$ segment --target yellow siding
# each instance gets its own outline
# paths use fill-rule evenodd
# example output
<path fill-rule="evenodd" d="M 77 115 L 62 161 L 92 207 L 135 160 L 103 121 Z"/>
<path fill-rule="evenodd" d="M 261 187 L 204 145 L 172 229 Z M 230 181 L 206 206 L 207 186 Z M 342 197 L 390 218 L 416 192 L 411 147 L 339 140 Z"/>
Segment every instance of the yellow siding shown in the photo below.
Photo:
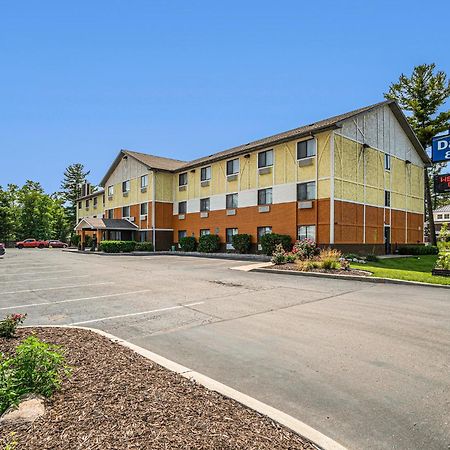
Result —
<path fill-rule="evenodd" d="M 90 207 L 86 208 L 86 200 L 82 200 L 78 201 L 77 204 L 77 219 L 83 218 L 85 217 L 102 216 L 104 211 L 103 202 L 103 194 L 99 194 L 96 198 L 97 198 L 97 206 L 98 207 L 94 208 L 93 200 L 94 196 L 89 199 L 89 206 Z M 82 205 L 81 209 L 78 208 L 78 203 L 81 201 Z"/>

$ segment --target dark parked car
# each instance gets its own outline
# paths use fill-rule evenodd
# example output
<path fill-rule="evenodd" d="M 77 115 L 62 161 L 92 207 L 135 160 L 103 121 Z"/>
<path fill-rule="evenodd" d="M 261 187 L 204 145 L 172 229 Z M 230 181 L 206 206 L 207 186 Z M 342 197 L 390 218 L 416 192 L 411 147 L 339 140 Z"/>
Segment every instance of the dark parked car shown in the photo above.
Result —
<path fill-rule="evenodd" d="M 46 247 L 55 248 L 65 248 L 69 245 L 59 240 L 49 240 L 45 242 L 46 246 Z"/>
<path fill-rule="evenodd" d="M 5 247 L 4 243 L 0 243 L 0 256 L 3 256 L 5 253 Z"/>

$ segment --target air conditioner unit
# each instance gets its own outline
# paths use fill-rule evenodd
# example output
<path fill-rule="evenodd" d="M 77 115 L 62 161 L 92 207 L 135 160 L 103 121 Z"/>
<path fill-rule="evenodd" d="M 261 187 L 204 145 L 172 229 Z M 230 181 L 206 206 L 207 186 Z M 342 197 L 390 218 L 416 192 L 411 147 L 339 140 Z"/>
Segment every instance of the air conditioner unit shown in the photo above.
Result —
<path fill-rule="evenodd" d="M 234 246 L 232 244 L 228 243 L 226 245 L 226 250 L 234 250 Z"/>
<path fill-rule="evenodd" d="M 265 167 L 261 168 L 258 169 L 258 173 L 261 175 L 266 174 L 268 174 L 272 172 L 272 168 L 270 165 L 269 167 Z"/>
<path fill-rule="evenodd" d="M 143 193 L 147 192 L 147 187 L 141 187 L 141 192 Z"/>
<path fill-rule="evenodd" d="M 237 180 L 238 176 L 237 174 L 229 174 L 231 175 L 227 175 L 227 181 L 229 182 Z"/>
<path fill-rule="evenodd" d="M 313 207 L 312 201 L 299 201 L 298 204 L 298 209 L 309 209 Z"/>
<path fill-rule="evenodd" d="M 132 217 L 128 217 L 128 219 L 130 222 L 134 222 L 135 221 L 135 217 L 131 216 Z"/>
<path fill-rule="evenodd" d="M 146 214 L 142 214 L 141 216 L 140 214 L 140 220 L 144 220 L 148 217 L 147 216 Z"/>
<path fill-rule="evenodd" d="M 185 214 L 179 214 L 178 217 L 179 220 L 184 220 L 185 218 Z"/>
<path fill-rule="evenodd" d="M 312 165 L 314 161 L 314 157 L 306 157 L 308 158 L 303 158 L 298 160 L 298 166 L 301 167 Z"/>
<path fill-rule="evenodd" d="M 201 185 L 202 187 L 206 187 L 210 185 L 210 181 L 208 180 L 203 180 L 205 181 L 201 181 Z"/>
<path fill-rule="evenodd" d="M 111 196 L 108 196 L 108 200 L 111 201 L 113 199 L 113 195 L 109 195 Z"/>
<path fill-rule="evenodd" d="M 226 215 L 229 216 L 236 215 L 236 209 L 227 209 L 226 211 Z"/>
<path fill-rule="evenodd" d="M 183 186 L 179 186 L 179 191 L 184 191 L 188 188 L 187 187 L 186 185 L 181 185 Z"/>
<path fill-rule="evenodd" d="M 263 213 L 270 212 L 270 205 L 262 205 L 261 207 L 260 205 L 258 209 L 260 213 Z"/>
<path fill-rule="evenodd" d="M 128 196 L 128 191 L 124 192 L 123 191 L 123 196 L 126 197 Z"/>
<path fill-rule="evenodd" d="M 207 218 L 209 214 L 207 213 L 209 212 L 201 212 L 200 215 L 201 218 Z"/>

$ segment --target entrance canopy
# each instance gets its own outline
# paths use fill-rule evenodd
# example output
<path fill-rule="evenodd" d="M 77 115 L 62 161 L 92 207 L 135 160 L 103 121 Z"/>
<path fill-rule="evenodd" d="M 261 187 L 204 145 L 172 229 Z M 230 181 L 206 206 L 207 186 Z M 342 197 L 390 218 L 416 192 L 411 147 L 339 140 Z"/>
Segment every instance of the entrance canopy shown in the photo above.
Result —
<path fill-rule="evenodd" d="M 128 220 L 124 219 L 118 219 L 96 218 L 82 218 L 73 230 L 78 231 L 86 230 L 109 231 L 134 231 L 138 230 L 138 226 Z"/>

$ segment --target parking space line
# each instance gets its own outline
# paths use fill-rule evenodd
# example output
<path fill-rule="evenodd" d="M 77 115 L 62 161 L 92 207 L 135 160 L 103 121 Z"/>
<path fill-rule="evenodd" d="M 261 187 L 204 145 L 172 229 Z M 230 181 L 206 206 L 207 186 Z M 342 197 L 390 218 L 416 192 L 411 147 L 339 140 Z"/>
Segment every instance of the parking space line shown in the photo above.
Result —
<path fill-rule="evenodd" d="M 29 275 L 40 274 L 44 273 L 51 274 L 67 272 L 71 272 L 73 270 L 67 269 L 69 270 L 63 270 L 48 272 L 48 271 L 30 272 L 9 274 L 0 274 L 0 276 L 17 275 Z"/>
<path fill-rule="evenodd" d="M 70 285 L 66 286 L 63 286 L 47 288 L 43 288 L 27 289 L 15 291 L 3 292 L 0 293 L 4 295 L 9 294 L 13 294 L 31 292 L 43 291 L 52 290 L 56 290 L 74 288 L 78 288 L 81 286 L 79 285 Z M 100 283 L 83 284 L 82 287 L 94 286 L 105 285 L 116 284 L 113 282 L 102 282 Z M 90 275 L 88 275 L 82 275 L 78 277 L 86 277 Z"/>
<path fill-rule="evenodd" d="M 180 305 L 152 310 L 140 312 L 121 315 L 105 317 L 97 319 L 75 322 L 68 324 L 69 325 L 79 325 L 98 322 L 115 319 L 131 317 L 148 314 L 159 312 L 174 310 L 197 305 L 203 304 L 206 302 L 197 302 L 193 303 Z"/>
<path fill-rule="evenodd" d="M 38 278 L 27 278 L 19 280 L 4 280 L 0 281 L 0 283 L 17 283 L 25 281 L 37 281 L 58 280 L 72 278 L 77 278 L 93 276 L 88 274 L 89 275 L 78 275 L 70 276 L 58 277 Z"/>
<path fill-rule="evenodd" d="M 24 266 L 22 268 L 16 267 L 12 267 L 10 268 L 14 270 L 18 270 L 23 269 L 21 270 L 28 269 L 36 269 L 34 268 L 36 267 Z M 35 268 L 39 270 L 47 268 L 53 268 L 56 266 L 52 265 L 50 265 L 45 266 L 41 266 Z M 14 274 L 14 273 L 0 271 L 0 275 L 5 275 Z M 9 268 L 8 266 L 6 267 L 3 268 L 5 269 Z M 16 272 L 19 273 L 21 272 Z M 2 269 L 1 267 L 0 269 Z"/>
<path fill-rule="evenodd" d="M 151 289 L 147 289 L 145 290 L 133 291 L 120 293 L 108 294 L 97 296 L 69 299 L 59 301 L 51 302 L 46 302 L 30 304 L 16 305 L 15 306 L 1 307 L 0 310 L 4 310 L 13 309 L 33 307 L 67 303 L 105 298 L 121 296 L 128 295 L 136 294 L 151 291 Z"/>

